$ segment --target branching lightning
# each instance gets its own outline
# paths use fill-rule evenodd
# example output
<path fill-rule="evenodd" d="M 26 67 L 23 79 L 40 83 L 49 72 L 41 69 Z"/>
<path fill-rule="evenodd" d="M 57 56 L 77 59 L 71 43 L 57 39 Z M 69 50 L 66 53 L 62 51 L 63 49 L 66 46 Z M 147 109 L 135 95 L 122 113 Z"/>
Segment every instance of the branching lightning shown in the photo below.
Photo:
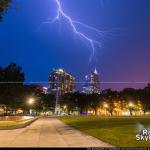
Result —
<path fill-rule="evenodd" d="M 74 20 L 68 15 L 64 12 L 61 6 L 61 4 L 59 0 L 55 0 L 55 1 L 57 5 L 57 12 L 56 16 L 52 19 L 50 19 L 46 22 L 43 22 L 43 24 L 46 24 L 53 23 L 60 19 L 61 17 L 65 19 L 68 23 L 72 29 L 73 33 L 79 37 L 80 38 L 88 42 L 90 46 L 92 51 L 91 53 L 90 60 L 89 59 L 90 63 L 94 57 L 95 53 L 96 47 L 99 48 L 97 47 L 101 48 L 101 42 L 90 37 L 83 32 L 82 32 L 76 27 L 83 27 L 85 29 L 89 30 L 91 33 L 91 31 L 96 35 L 99 37 L 101 37 L 105 35 L 105 32 L 103 31 L 101 31 L 93 27 L 78 21 Z"/>

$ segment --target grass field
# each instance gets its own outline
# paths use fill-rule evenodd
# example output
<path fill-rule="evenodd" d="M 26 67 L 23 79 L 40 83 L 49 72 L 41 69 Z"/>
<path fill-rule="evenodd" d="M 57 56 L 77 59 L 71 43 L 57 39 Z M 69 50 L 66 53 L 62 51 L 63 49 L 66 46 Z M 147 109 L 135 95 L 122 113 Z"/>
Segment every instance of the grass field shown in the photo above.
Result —
<path fill-rule="evenodd" d="M 113 146 L 122 147 L 150 147 L 150 141 L 136 141 L 136 134 L 138 134 L 137 124 L 139 123 L 143 125 L 144 125 L 145 128 L 150 128 L 150 116 L 132 117 L 108 117 L 92 116 L 88 116 L 86 117 L 82 116 L 74 117 L 59 117 L 60 120 L 71 126 L 97 138 L 105 142 L 112 144 Z"/>
<path fill-rule="evenodd" d="M 29 121 L 33 120 L 33 118 L 28 118 L 30 119 L 26 119 L 15 121 L 0 121 L 0 126 L 10 126 L 15 125 L 22 124 Z"/>

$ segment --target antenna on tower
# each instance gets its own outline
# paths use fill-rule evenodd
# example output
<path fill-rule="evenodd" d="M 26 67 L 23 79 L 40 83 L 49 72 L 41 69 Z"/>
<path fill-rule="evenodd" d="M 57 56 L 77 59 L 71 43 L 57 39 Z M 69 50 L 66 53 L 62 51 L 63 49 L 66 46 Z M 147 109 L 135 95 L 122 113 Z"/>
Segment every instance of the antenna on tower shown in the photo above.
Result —
<path fill-rule="evenodd" d="M 98 72 L 96 68 L 95 67 L 94 73 L 97 74 L 98 74 Z"/>

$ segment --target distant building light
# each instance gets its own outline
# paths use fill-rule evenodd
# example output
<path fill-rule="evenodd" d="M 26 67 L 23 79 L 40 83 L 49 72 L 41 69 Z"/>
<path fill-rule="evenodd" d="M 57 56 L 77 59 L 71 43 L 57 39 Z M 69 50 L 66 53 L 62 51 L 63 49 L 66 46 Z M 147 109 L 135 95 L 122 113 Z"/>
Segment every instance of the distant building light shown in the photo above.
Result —
<path fill-rule="evenodd" d="M 88 79 L 88 75 L 86 75 L 85 77 L 86 81 Z"/>

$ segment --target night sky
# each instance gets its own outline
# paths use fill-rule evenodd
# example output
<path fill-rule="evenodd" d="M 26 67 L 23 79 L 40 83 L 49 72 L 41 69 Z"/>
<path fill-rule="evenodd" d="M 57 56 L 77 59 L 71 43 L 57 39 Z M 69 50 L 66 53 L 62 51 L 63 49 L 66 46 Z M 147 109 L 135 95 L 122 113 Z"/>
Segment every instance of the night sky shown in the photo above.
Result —
<path fill-rule="evenodd" d="M 89 59 L 91 52 L 91 48 L 86 41 L 82 40 L 73 33 L 72 29 L 66 21 L 62 19 L 52 24 L 43 24 L 41 27 L 41 23 L 47 21 L 47 19 L 55 17 L 57 12 L 57 6 L 54 0 L 13 0 L 13 3 L 5 15 L 3 20 L 0 24 L 0 66 L 7 66 L 11 61 L 15 62 L 22 67 L 24 72 L 25 72 L 26 82 L 37 82 L 48 81 L 48 77 L 53 68 L 62 68 L 75 76 L 77 81 L 84 81 L 84 77 L 97 67 L 102 82 L 150 82 L 150 0 L 60 0 L 64 12 L 73 19 L 101 30 L 109 31 L 110 33 L 102 39 L 96 39 L 102 42 L 102 48 L 97 48 L 95 57 L 90 64 Z M 114 90 L 120 90 L 127 87 L 142 88 L 147 84 L 135 83 L 130 84 L 120 83 L 115 83 L 111 84 L 105 83 L 101 84 L 101 89 L 111 88 Z M 92 33 L 88 32 L 82 28 L 77 29 L 91 37 L 95 36 Z M 78 84 L 77 87 L 81 87 Z"/>

